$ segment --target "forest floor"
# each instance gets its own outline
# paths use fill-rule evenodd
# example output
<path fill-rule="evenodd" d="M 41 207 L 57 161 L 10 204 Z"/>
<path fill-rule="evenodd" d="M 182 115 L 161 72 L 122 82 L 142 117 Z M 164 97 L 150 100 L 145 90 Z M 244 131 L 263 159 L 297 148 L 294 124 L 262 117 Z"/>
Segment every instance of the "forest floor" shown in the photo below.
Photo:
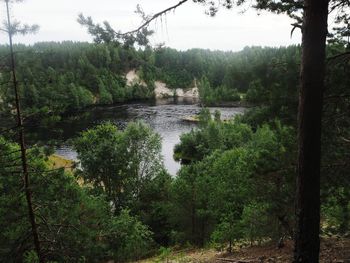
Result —
<path fill-rule="evenodd" d="M 219 252 L 211 249 L 199 249 L 176 251 L 171 253 L 167 256 L 160 256 L 145 260 L 137 261 L 140 263 L 151 263 L 155 262 L 178 263 L 192 262 L 199 263 L 264 263 L 279 263 L 292 262 L 293 250 L 293 242 L 288 240 L 283 248 L 278 249 L 275 244 L 268 244 L 237 249 L 232 254 Z M 328 239 L 322 239 L 320 257 L 320 263 L 350 263 L 350 239 L 326 238 Z"/>

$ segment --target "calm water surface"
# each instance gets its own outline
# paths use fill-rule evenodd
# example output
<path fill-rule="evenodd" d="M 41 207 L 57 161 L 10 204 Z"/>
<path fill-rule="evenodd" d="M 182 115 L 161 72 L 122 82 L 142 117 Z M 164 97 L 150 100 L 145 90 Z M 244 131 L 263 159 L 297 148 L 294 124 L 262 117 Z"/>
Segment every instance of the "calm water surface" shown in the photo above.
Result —
<path fill-rule="evenodd" d="M 164 163 L 170 174 L 175 175 L 180 168 L 180 164 L 173 159 L 173 148 L 180 140 L 180 134 L 187 132 L 196 127 L 196 124 L 183 121 L 182 118 L 184 117 L 198 114 L 201 108 L 195 100 L 175 99 L 166 99 L 153 102 L 131 103 L 123 105 L 113 106 L 95 107 L 70 118 L 63 120 L 53 127 L 43 129 L 37 128 L 29 130 L 32 141 L 37 141 L 48 142 L 54 140 L 62 142 L 56 149 L 56 153 L 68 159 L 77 160 L 77 153 L 68 145 L 67 140 L 75 137 L 82 131 L 105 121 L 110 121 L 115 123 L 121 128 L 125 127 L 128 122 L 136 120 L 141 120 L 147 123 L 157 132 L 162 136 L 162 154 L 164 158 Z M 220 110 L 222 118 L 229 118 L 244 111 L 244 108 L 225 108 L 211 107 L 210 111 Z"/>

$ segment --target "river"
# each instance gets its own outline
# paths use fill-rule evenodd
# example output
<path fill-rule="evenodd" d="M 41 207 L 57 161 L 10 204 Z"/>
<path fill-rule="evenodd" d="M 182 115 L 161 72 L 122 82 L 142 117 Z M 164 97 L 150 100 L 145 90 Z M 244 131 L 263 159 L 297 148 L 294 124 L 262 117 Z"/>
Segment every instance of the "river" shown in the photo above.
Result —
<path fill-rule="evenodd" d="M 31 141 L 39 141 L 48 143 L 53 140 L 61 142 L 56 148 L 56 153 L 68 159 L 77 160 L 77 154 L 69 145 L 68 140 L 74 138 L 82 131 L 105 121 L 111 121 L 121 128 L 125 127 L 128 122 L 136 120 L 142 120 L 151 126 L 162 138 L 162 154 L 164 158 L 164 164 L 171 175 L 175 175 L 180 168 L 180 164 L 173 159 L 173 149 L 176 144 L 179 143 L 181 134 L 187 132 L 196 127 L 196 124 L 181 120 L 184 117 L 198 114 L 201 109 L 196 100 L 179 98 L 177 99 L 165 99 L 148 102 L 129 103 L 121 105 L 94 107 L 78 114 L 62 120 L 50 128 L 44 128 L 36 127 L 28 130 Z M 222 118 L 227 119 L 243 112 L 244 108 L 237 107 L 235 108 L 229 108 L 211 107 L 210 111 L 220 110 Z"/>

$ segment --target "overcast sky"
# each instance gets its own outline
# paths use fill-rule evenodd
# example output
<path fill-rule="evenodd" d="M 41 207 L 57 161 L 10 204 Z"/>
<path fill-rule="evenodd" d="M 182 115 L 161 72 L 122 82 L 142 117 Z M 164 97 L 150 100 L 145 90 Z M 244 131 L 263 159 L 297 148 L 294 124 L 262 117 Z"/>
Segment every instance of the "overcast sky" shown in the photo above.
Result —
<path fill-rule="evenodd" d="M 265 12 L 258 15 L 256 11 L 248 8 L 243 14 L 238 9 L 228 10 L 221 9 L 216 17 L 212 18 L 205 14 L 206 8 L 201 5 L 190 2 L 180 7 L 174 12 L 169 13 L 164 20 L 159 19 L 150 25 L 156 32 L 152 40 L 152 44 L 161 43 L 174 48 L 183 50 L 191 48 L 202 48 L 237 51 L 246 46 L 279 46 L 300 43 L 301 38 L 300 32 L 296 32 L 290 38 L 291 25 L 292 21 L 286 15 L 275 15 Z M 40 25 L 40 30 L 37 34 L 23 37 L 16 35 L 16 42 L 31 44 L 40 41 L 61 41 L 65 40 L 82 41 L 92 41 L 91 37 L 87 34 L 85 29 L 76 22 L 78 14 L 82 13 L 87 16 L 92 16 L 96 21 L 101 22 L 107 20 L 117 29 L 124 31 L 133 29 L 139 25 L 141 19 L 134 13 L 137 4 L 140 4 L 146 13 L 154 13 L 177 3 L 180 0 L 25 0 L 24 3 L 13 5 L 11 12 L 16 19 L 27 23 L 34 23 Z M 5 19 L 5 10 L 3 2 L 1 2 L 0 16 Z M 1 34 L 0 43 L 7 43 L 6 35 Z"/>

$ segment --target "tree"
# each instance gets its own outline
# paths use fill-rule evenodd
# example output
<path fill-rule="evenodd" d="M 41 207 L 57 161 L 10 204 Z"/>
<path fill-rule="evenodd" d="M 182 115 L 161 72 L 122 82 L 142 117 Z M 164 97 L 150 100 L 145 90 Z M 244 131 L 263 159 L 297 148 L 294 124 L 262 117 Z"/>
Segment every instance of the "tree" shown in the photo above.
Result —
<path fill-rule="evenodd" d="M 298 131 L 298 164 L 296 212 L 297 222 L 295 240 L 295 249 L 294 262 L 319 262 L 319 254 L 320 208 L 320 175 L 321 153 L 321 134 L 325 69 L 325 51 L 326 45 L 328 9 L 328 0 L 304 0 L 304 12 L 302 30 L 302 41 L 301 82 L 299 102 L 298 119 L 299 124 Z"/>
<path fill-rule="evenodd" d="M 31 188 L 33 192 L 33 201 L 37 204 L 35 212 L 36 216 L 36 222 L 40 230 L 41 250 L 46 261 L 55 262 L 99 262 L 113 260 L 120 262 L 136 259 L 148 255 L 153 242 L 150 230 L 137 217 L 133 217 L 127 210 L 123 210 L 117 215 L 113 215 L 110 202 L 101 195 L 96 195 L 91 188 L 79 185 L 74 174 L 61 168 L 57 169 L 51 169 L 52 163 L 40 148 L 33 147 L 28 152 L 28 164 L 31 174 Z M 30 240 L 30 222 L 26 219 L 27 206 L 25 198 L 21 190 L 23 188 L 20 174 L 15 172 L 13 167 L 20 162 L 20 150 L 18 145 L 6 140 L 0 136 L 0 228 L 4 230 L 0 232 L 0 261 L 13 263 L 26 262 L 38 262 L 35 248 Z M 14 165 L 11 167 L 1 165 L 5 163 Z"/>
<path fill-rule="evenodd" d="M 255 130 L 236 119 L 235 122 L 222 122 L 212 121 L 196 130 L 182 136 L 178 149 L 183 156 L 192 156 L 192 161 L 182 166 L 174 182 L 172 191 L 173 195 L 174 218 L 175 224 L 174 230 L 178 231 L 177 236 L 182 242 L 191 241 L 203 246 L 210 236 L 212 241 L 223 245 L 227 242 L 232 243 L 237 240 L 247 238 L 253 241 L 269 238 L 277 242 L 282 237 L 291 235 L 290 222 L 293 218 L 291 214 L 294 198 L 293 191 L 295 174 L 292 165 L 295 161 L 295 133 L 293 129 L 276 122 L 272 125 L 264 125 Z M 196 152 L 201 150 L 200 155 Z"/>
<path fill-rule="evenodd" d="M 16 21 L 12 23 L 10 17 L 9 6 L 10 0 L 5 0 L 7 20 L 4 24 L 4 29 L 1 29 L 8 34 L 9 40 L 11 63 L 12 83 L 15 95 L 15 103 L 17 119 L 18 139 L 21 151 L 22 170 L 24 182 L 24 189 L 28 208 L 28 212 L 29 218 L 31 224 L 32 234 L 37 255 L 40 263 L 44 262 L 43 256 L 41 252 L 41 246 L 40 244 L 37 226 L 35 219 L 34 209 L 32 201 L 32 194 L 30 186 L 28 166 L 24 132 L 23 127 L 23 123 L 19 95 L 18 84 L 16 74 L 16 69 L 14 52 L 13 47 L 13 35 L 20 33 L 24 35 L 28 33 L 34 32 L 38 30 L 38 26 L 36 25 L 31 26 L 27 25 L 22 25 Z M 21 2 L 21 0 L 16 0 L 16 2 Z"/>
<path fill-rule="evenodd" d="M 163 171 L 162 160 L 160 153 L 160 139 L 159 135 L 153 132 L 150 127 L 142 123 L 130 123 L 124 131 L 120 131 L 113 123 L 104 123 L 82 133 L 80 137 L 75 140 L 74 146 L 78 153 L 78 157 L 81 163 L 82 168 L 81 175 L 86 182 L 93 184 L 96 190 L 106 194 L 108 200 L 112 202 L 117 213 L 124 208 L 132 208 L 135 203 L 139 198 L 141 190 L 146 183 Z"/>

